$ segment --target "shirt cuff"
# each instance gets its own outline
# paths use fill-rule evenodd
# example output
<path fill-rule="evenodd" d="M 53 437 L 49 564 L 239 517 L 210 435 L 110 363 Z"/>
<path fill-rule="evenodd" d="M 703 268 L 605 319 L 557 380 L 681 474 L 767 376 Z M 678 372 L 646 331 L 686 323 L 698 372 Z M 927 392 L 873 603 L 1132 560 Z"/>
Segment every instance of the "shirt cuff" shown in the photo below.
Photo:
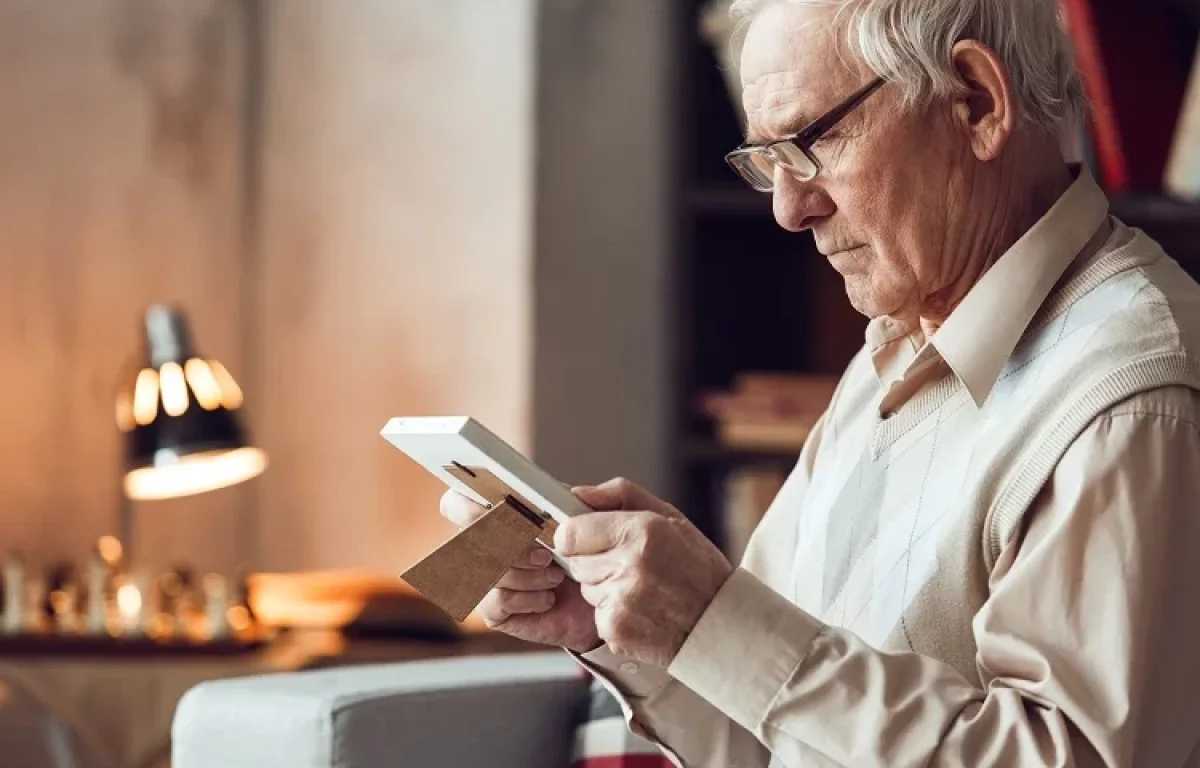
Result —
<path fill-rule="evenodd" d="M 662 668 L 633 660 L 615 653 L 605 645 L 583 655 L 567 648 L 568 653 L 600 682 L 618 702 L 629 730 L 634 734 L 657 746 L 677 768 L 682 768 L 683 764 L 678 755 L 638 721 L 635 705 L 665 688 L 671 681 L 671 677 Z"/>
<path fill-rule="evenodd" d="M 611 683 L 624 698 L 637 699 L 646 698 L 659 691 L 671 681 L 671 676 L 663 668 L 637 661 L 613 652 L 605 644 L 594 650 L 583 654 L 571 652 L 578 662 L 595 675 Z"/>
<path fill-rule="evenodd" d="M 771 703 L 805 657 L 813 640 L 826 626 L 742 569 L 737 569 L 726 582 L 702 616 L 668 669 L 669 675 L 694 691 L 751 733 L 757 733 Z"/>

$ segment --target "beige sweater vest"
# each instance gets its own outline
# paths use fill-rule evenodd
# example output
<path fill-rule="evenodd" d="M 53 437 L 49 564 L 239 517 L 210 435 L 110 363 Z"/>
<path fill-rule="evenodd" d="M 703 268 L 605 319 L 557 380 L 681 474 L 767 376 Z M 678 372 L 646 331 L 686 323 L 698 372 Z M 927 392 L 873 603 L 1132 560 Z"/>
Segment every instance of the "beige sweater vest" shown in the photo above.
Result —
<path fill-rule="evenodd" d="M 975 513 L 958 516 L 941 540 L 950 544 L 939 550 L 937 570 L 904 610 L 903 632 L 898 625 L 883 650 L 915 651 L 950 663 L 969 680 L 980 683 L 971 621 L 989 596 L 989 579 L 1003 550 L 1021 535 L 1028 512 L 1070 444 L 1095 418 L 1136 393 L 1177 384 L 1200 391 L 1200 289 L 1156 243 L 1142 233 L 1119 226 L 1114 236 L 1129 242 L 1101 256 L 1054 291 L 1033 320 L 984 406 L 985 425 L 974 439 L 971 465 L 959 504 Z M 1071 344 L 1060 343 L 1068 313 L 1078 334 Z M 1025 374 L 1036 369 L 1037 382 L 1025 382 Z"/>

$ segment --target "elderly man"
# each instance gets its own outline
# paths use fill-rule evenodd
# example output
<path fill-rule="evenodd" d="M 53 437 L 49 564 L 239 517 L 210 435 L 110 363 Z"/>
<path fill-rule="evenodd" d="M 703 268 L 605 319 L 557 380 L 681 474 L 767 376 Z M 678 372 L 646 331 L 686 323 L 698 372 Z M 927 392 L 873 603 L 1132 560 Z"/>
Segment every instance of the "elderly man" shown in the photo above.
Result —
<path fill-rule="evenodd" d="M 1080 109 L 1079 81 L 1049 0 L 743 0 L 734 5 L 748 22 L 740 61 L 749 139 L 728 160 L 753 187 L 773 194 L 775 218 L 787 231 L 811 231 L 859 311 L 871 318 L 866 344 L 850 365 L 795 468 L 735 569 L 676 509 L 622 480 L 576 490 L 597 511 L 560 527 L 554 540 L 572 579 L 535 548 L 478 609 L 493 627 L 531 640 L 565 646 L 621 698 L 634 731 L 654 740 L 682 766 L 1138 766 L 1200 766 L 1200 360 L 1200 289 L 1148 236 L 1109 217 L 1105 196 L 1085 171 L 1066 165 L 1055 137 Z M 443 514 L 462 525 L 480 511 L 452 493 L 443 500 Z"/>

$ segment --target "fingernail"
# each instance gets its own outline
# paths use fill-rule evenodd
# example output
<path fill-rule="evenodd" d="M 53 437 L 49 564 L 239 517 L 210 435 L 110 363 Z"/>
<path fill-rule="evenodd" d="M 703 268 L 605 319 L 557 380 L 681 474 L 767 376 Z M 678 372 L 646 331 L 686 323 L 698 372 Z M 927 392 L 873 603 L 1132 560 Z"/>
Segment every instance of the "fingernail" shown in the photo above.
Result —
<path fill-rule="evenodd" d="M 556 601 L 556 592 L 546 592 L 544 593 L 546 596 L 545 601 L 548 608 L 553 606 Z"/>
<path fill-rule="evenodd" d="M 558 526 L 553 537 L 553 549 L 561 555 L 571 555 L 567 542 L 569 526 L 565 524 Z"/>
<path fill-rule="evenodd" d="M 552 561 L 552 557 L 551 553 L 543 549 L 539 549 L 531 555 L 532 564 L 538 567 L 544 567 L 549 565 Z"/>

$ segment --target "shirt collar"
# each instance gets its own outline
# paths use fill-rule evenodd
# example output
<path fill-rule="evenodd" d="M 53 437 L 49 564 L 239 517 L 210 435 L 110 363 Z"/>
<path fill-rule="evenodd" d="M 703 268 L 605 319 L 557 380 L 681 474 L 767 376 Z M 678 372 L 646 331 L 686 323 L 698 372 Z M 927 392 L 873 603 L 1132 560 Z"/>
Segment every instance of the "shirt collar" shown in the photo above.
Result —
<path fill-rule="evenodd" d="M 977 406 L 982 406 L 1033 318 L 1069 266 L 1085 249 L 1107 219 L 1109 208 L 1107 197 L 1087 171 L 1081 168 L 1071 186 L 1041 219 L 1012 246 L 983 276 L 929 341 L 968 389 Z"/>
<path fill-rule="evenodd" d="M 966 387 L 978 407 L 984 403 L 1032 319 L 1072 262 L 1082 253 L 1107 219 L 1108 199 L 1085 168 L 1077 168 L 1075 180 L 1055 205 L 982 276 L 928 342 L 943 360 Z M 891 317 L 879 317 L 870 323 L 866 337 L 880 379 L 891 378 L 916 362 L 920 339 L 914 339 L 910 349 L 897 356 L 894 351 L 902 339 L 920 335 L 919 327 L 911 328 Z"/>

